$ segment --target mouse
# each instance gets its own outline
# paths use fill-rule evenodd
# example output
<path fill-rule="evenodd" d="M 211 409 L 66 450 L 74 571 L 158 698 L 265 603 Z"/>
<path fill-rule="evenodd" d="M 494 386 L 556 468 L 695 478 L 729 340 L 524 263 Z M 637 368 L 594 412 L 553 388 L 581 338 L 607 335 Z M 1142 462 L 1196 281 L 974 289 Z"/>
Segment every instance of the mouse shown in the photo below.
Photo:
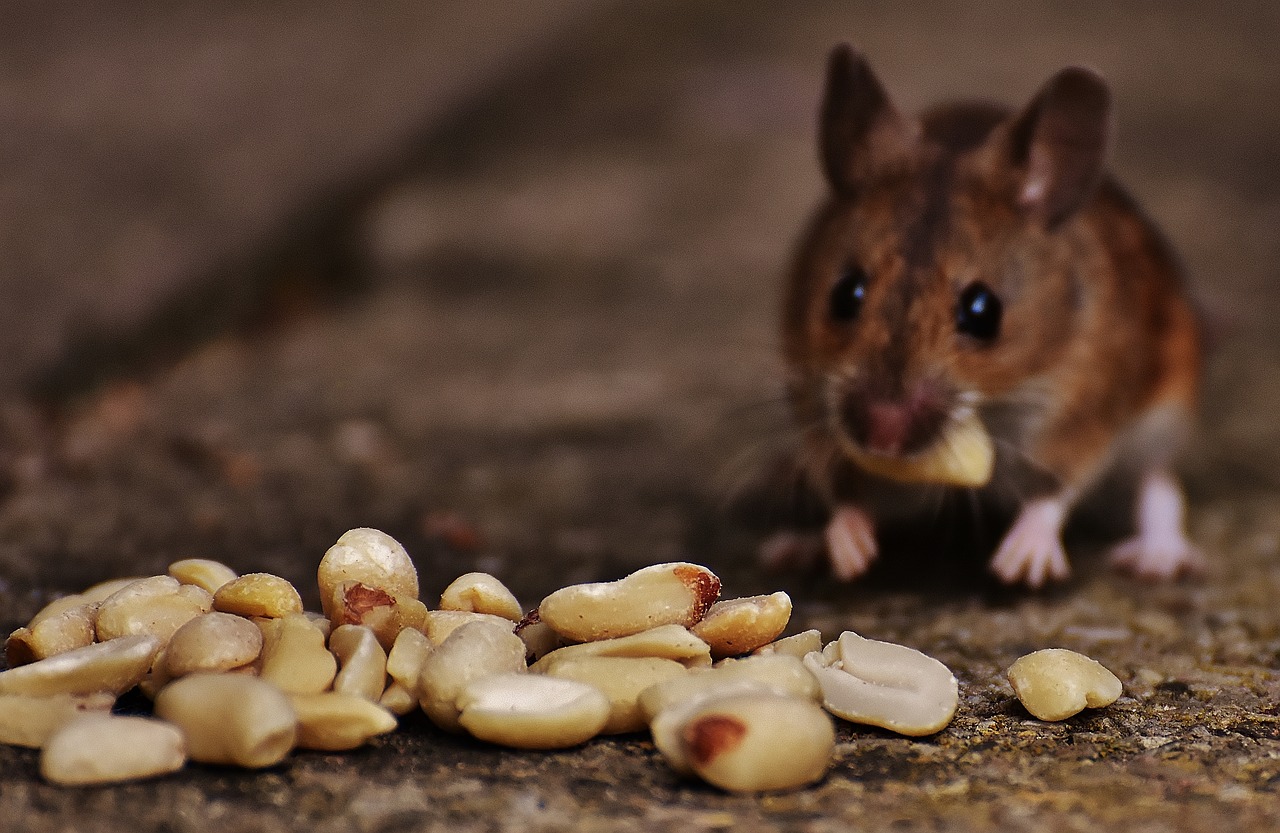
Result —
<path fill-rule="evenodd" d="M 1037 589 L 1071 577 L 1062 531 L 1081 499 L 1117 468 L 1133 473 L 1132 536 L 1110 550 L 1112 565 L 1144 580 L 1167 580 L 1204 570 L 1204 557 L 1185 532 L 1185 496 L 1173 463 L 1193 428 L 1203 373 L 1203 334 L 1182 265 L 1164 235 L 1107 168 L 1113 113 L 1109 84 L 1093 69 L 1070 66 L 1054 74 L 1020 110 L 984 101 L 940 104 L 911 116 L 898 109 L 864 55 L 846 42 L 830 51 L 818 123 L 819 156 L 828 191 L 800 237 L 782 297 L 781 338 L 786 394 L 798 439 L 797 464 L 804 481 L 830 511 L 823 536 L 831 573 L 844 582 L 865 574 L 878 557 L 878 531 L 885 522 L 927 523 L 931 509 L 949 495 L 1006 508 L 1010 521 L 987 564 L 1001 583 Z M 974 478 L 958 480 L 932 464 L 958 455 L 956 435 L 976 430 L 991 453 Z"/>

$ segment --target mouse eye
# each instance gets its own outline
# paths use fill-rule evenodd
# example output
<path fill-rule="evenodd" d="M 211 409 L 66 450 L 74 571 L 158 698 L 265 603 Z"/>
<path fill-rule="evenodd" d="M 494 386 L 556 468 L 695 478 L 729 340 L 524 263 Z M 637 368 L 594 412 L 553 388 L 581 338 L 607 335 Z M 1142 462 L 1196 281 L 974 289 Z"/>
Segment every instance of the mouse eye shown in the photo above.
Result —
<path fill-rule="evenodd" d="M 999 334 L 1002 315 L 1002 303 L 994 292 L 982 282 L 975 282 L 966 287 L 960 295 L 956 312 L 956 325 L 958 332 L 982 341 L 991 341 Z"/>
<path fill-rule="evenodd" d="M 856 318 L 862 306 L 867 290 L 868 278 L 864 270 L 857 266 L 850 265 L 844 267 L 830 294 L 829 301 L 829 314 L 834 321 L 848 322 Z"/>

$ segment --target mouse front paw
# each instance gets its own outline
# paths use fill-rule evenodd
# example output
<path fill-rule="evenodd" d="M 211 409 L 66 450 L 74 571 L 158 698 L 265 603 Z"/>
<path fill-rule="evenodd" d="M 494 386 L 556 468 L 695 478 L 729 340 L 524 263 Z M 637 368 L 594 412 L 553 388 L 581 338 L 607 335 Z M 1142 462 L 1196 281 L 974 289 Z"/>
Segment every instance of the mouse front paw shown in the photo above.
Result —
<path fill-rule="evenodd" d="M 1070 577 L 1070 568 L 1060 536 L 1063 517 L 1065 513 L 1062 503 L 1056 500 L 1042 500 L 1028 504 L 1022 511 L 1000 545 L 990 563 L 990 570 L 1005 584 L 1022 583 L 1034 589 L 1042 587 L 1048 580 L 1063 581 Z"/>
<path fill-rule="evenodd" d="M 1201 575 L 1206 571 L 1207 563 L 1203 552 L 1182 535 L 1159 537 L 1138 535 L 1121 543 L 1111 550 L 1109 561 L 1115 569 L 1128 573 L 1141 580 L 1156 582 L 1172 580 L 1184 575 Z"/>
<path fill-rule="evenodd" d="M 825 532 L 828 556 L 833 575 L 840 581 L 850 581 L 865 573 L 879 554 L 875 538 L 874 522 L 865 511 L 853 505 L 845 504 L 836 508 Z"/>

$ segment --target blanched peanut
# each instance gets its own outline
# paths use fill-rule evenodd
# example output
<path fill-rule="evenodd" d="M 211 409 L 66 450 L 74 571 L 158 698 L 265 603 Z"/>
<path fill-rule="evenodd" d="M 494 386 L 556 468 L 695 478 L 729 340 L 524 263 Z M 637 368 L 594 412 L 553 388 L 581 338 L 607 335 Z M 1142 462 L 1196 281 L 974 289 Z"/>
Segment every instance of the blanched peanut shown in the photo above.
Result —
<path fill-rule="evenodd" d="M 81 695 L 59 694 L 52 695 L 0 694 L 0 743 L 36 748 L 42 747 L 53 733 L 68 723 L 88 713 L 109 712 L 115 703 L 116 695 L 104 693 Z"/>
<path fill-rule="evenodd" d="M 261 654 L 260 677 L 288 693 L 319 693 L 329 688 L 337 672 L 337 660 L 326 646 L 324 633 L 304 614 L 294 614 L 278 619 L 267 620 L 261 624 L 264 640 Z"/>
<path fill-rule="evenodd" d="M 464 685 L 457 697 L 460 725 L 475 737 L 489 742 L 517 748 L 538 749 L 564 748 L 582 743 L 596 735 L 605 724 L 611 711 L 607 697 L 593 686 L 573 680 L 521 673 L 502 673 L 473 680 Z"/>
<path fill-rule="evenodd" d="M 907 736 L 922 736 L 938 732 L 950 722 L 958 706 L 958 683 L 943 663 L 907 646 L 866 639 L 852 632 L 845 632 L 822 652 L 806 655 L 804 664 L 820 683 L 825 707 L 832 713 L 849 721 L 882 727 Z"/>
<path fill-rule="evenodd" d="M 868 454 L 851 446 L 846 449 L 861 468 L 873 474 L 903 482 L 942 484 L 974 488 L 986 485 L 991 477 L 994 465 L 994 446 L 988 432 L 977 415 L 971 412 L 968 417 L 951 425 L 940 441 L 921 457 L 903 458 Z"/>
<path fill-rule="evenodd" d="M 100 603 L 119 590 L 145 577 L 125 577 L 123 578 L 111 579 L 95 584 L 78 594 L 77 594 L 84 603 Z"/>
<path fill-rule="evenodd" d="M 237 577 L 237 573 L 228 566 L 218 561 L 197 558 L 175 561 L 169 565 L 168 574 L 183 584 L 188 584 L 200 587 L 211 594 L 215 594 L 224 585 Z"/>
<path fill-rule="evenodd" d="M 303 616 L 315 627 L 322 633 L 326 644 L 334 625 L 321 613 L 309 611 L 304 611 Z"/>
<path fill-rule="evenodd" d="M 628 636 L 565 646 L 547 654 L 531 666 L 531 670 L 539 671 L 564 658 L 574 656 L 658 657 L 675 660 L 689 667 L 710 665 L 710 648 L 703 642 L 680 625 L 666 625 Z"/>
<path fill-rule="evenodd" d="M 423 630 L 429 613 L 424 603 L 414 598 L 397 598 L 383 590 L 355 581 L 345 581 L 336 584 L 327 608 L 335 613 L 330 624 L 335 628 L 344 625 L 362 625 L 370 628 L 385 649 L 389 649 L 400 632 L 407 628 Z"/>
<path fill-rule="evenodd" d="M 652 720 L 662 711 L 711 697 L 754 691 L 762 691 L 814 701 L 819 699 L 821 692 L 817 681 L 800 659 L 784 654 L 755 656 L 734 660 L 725 660 L 710 669 L 696 669 L 686 675 L 658 683 L 640 693 L 637 703 L 644 720 Z"/>
<path fill-rule="evenodd" d="M 443 610 L 466 611 L 496 615 L 518 623 L 524 615 L 517 599 L 503 583 L 492 575 L 481 572 L 471 572 L 463 575 L 453 581 L 442 593 L 439 607 Z"/>
<path fill-rule="evenodd" d="M 397 727 L 397 720 L 392 713 L 361 696 L 336 692 L 326 692 L 318 694 L 290 695 L 289 700 L 298 718 L 298 732 L 296 744 L 299 748 L 329 751 L 341 751 L 353 749 L 363 745 L 372 737 L 392 731 Z"/>
<path fill-rule="evenodd" d="M 471 622 L 484 621 L 496 626 L 502 626 L 514 631 L 513 624 L 507 619 L 491 614 L 451 610 L 435 610 L 427 612 L 424 620 L 423 631 L 434 645 L 441 645 L 458 627 Z"/>
<path fill-rule="evenodd" d="M 669 624 L 691 627 L 699 621 L 719 595 L 720 581 L 710 570 L 695 564 L 676 562 L 646 567 L 617 581 L 574 585 L 557 590 L 545 598 L 538 608 L 541 620 L 567 639 L 583 642 L 622 637 Z"/>
<path fill-rule="evenodd" d="M 256 677 L 231 674 L 196 673 L 173 682 L 159 691 L 155 699 L 156 716 L 180 726 L 186 737 L 190 759 L 204 763 L 229 764 L 250 768 L 269 767 L 283 760 L 293 748 L 297 733 L 297 717 L 285 694 L 278 688 Z"/>
<path fill-rule="evenodd" d="M 713 658 L 738 656 L 749 653 L 771 642 L 785 629 L 791 616 L 792 603 L 785 591 L 769 595 L 753 596 L 717 602 L 710 607 L 703 619 L 689 630 L 709 644 Z"/>
<path fill-rule="evenodd" d="M 694 709 L 663 712 L 663 716 L 681 711 L 680 720 L 664 731 L 655 723 L 654 742 L 678 772 L 692 771 L 709 783 L 731 792 L 751 792 L 797 788 L 820 780 L 829 765 L 834 747 L 835 733 L 830 717 L 811 701 L 764 692 L 755 692 L 711 698 L 697 704 Z"/>
<path fill-rule="evenodd" d="M 33 695 L 86 694 L 106 691 L 118 696 L 132 688 L 145 676 L 161 646 L 160 638 L 149 635 L 123 637 L 73 650 L 15 668 L 0 672 L 0 693 L 17 693 Z"/>
<path fill-rule="evenodd" d="M 565 646 L 567 642 L 549 626 L 540 621 L 538 612 L 536 608 L 515 625 L 515 633 L 526 643 L 526 656 L 532 661 L 539 659 L 552 651 Z"/>
<path fill-rule="evenodd" d="M 63 785 L 91 785 L 154 777 L 180 770 L 186 761 L 185 741 L 182 731 L 172 724 L 141 717 L 102 714 L 83 716 L 69 723 L 49 738 L 40 759 L 40 772 L 47 781 Z"/>
<path fill-rule="evenodd" d="M 282 577 L 267 573 L 250 573 L 231 580 L 220 587 L 213 597 L 213 608 L 219 611 L 246 617 L 279 618 L 304 611 L 300 595 L 294 586 Z"/>
<path fill-rule="evenodd" d="M 108 641 L 119 637 L 146 634 L 158 637 L 163 644 L 180 626 L 195 617 L 212 609 L 212 596 L 201 588 L 191 585 L 180 585 L 178 581 L 168 576 L 154 576 L 129 583 L 103 600 L 98 607 L 95 624 L 98 641 Z"/>
<path fill-rule="evenodd" d="M 1096 661 L 1084 655 L 1065 649 L 1046 649 L 1021 657 L 1008 670 L 1007 675 L 1017 697 L 1032 715 L 1043 721 L 1060 721 L 1075 715 L 1087 707 L 1097 708 L 1109 705 L 1119 698 L 1123 691 L 1122 683 L 1113 673 Z"/>
<path fill-rule="evenodd" d="M 387 674 L 390 678 L 416 697 L 422 666 L 427 657 L 435 648 L 422 632 L 407 628 L 399 634 L 387 656 L 386 668 Z"/>
<path fill-rule="evenodd" d="M 782 638 L 758 648 L 754 653 L 759 655 L 776 654 L 785 654 L 801 659 L 809 653 L 823 650 L 821 634 L 817 629 L 811 629 L 794 635 Z"/>
<path fill-rule="evenodd" d="M 339 584 L 346 581 L 354 581 L 385 592 L 396 599 L 418 599 L 419 591 L 416 567 L 402 546 L 391 537 L 378 530 L 359 528 L 344 533 L 322 558 L 318 570 L 318 584 L 325 615 L 336 624 L 349 623 L 333 609 L 334 590 Z"/>
<path fill-rule="evenodd" d="M 335 629 L 330 637 L 329 648 L 339 661 L 339 668 L 333 683 L 334 692 L 358 696 L 375 703 L 379 700 L 386 686 L 386 673 L 387 655 L 370 629 L 364 626 L 344 625 Z"/>
<path fill-rule="evenodd" d="M 5 651 L 8 667 L 13 667 L 86 646 L 95 642 L 95 622 L 97 605 L 80 602 L 49 612 L 42 611 L 25 627 L 15 630 L 6 641 Z"/>
<path fill-rule="evenodd" d="M 576 680 L 592 685 L 603 693 L 610 702 L 610 715 L 600 733 L 613 734 L 640 731 L 646 727 L 647 720 L 637 705 L 637 699 L 642 692 L 656 684 L 689 674 L 689 669 L 674 660 L 652 657 L 571 656 L 550 663 L 542 673 L 553 677 Z"/>
<path fill-rule="evenodd" d="M 424 659 L 418 687 L 423 710 L 436 725 L 448 731 L 459 731 L 457 699 L 464 687 L 473 680 L 494 674 L 508 672 L 525 672 L 525 645 L 512 631 L 510 622 L 503 620 L 502 626 L 486 621 L 470 622 L 461 626 Z"/>
<path fill-rule="evenodd" d="M 263 635 L 259 628 L 250 620 L 229 613 L 211 612 L 192 619 L 176 631 L 163 652 L 163 664 L 170 679 L 200 671 L 223 672 L 246 665 L 257 659 L 263 646 Z"/>
<path fill-rule="evenodd" d="M 417 694 L 398 681 L 392 680 L 387 686 L 378 701 L 378 705 L 394 715 L 401 716 L 407 715 L 419 707 L 419 702 Z"/>

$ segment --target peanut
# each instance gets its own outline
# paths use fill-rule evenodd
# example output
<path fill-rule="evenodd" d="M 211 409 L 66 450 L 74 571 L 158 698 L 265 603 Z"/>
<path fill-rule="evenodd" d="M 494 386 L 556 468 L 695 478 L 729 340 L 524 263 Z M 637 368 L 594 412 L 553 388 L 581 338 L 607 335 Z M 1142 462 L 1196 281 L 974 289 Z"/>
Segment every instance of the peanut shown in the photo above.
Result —
<path fill-rule="evenodd" d="M 271 683 L 287 693 L 319 693 L 330 687 L 337 672 L 337 660 L 325 645 L 325 633 L 304 614 L 294 614 L 278 619 L 266 620 L 262 625 L 264 639 L 261 653 L 260 674 L 263 680 Z"/>
<path fill-rule="evenodd" d="M 219 611 L 249 617 L 279 618 L 304 611 L 300 595 L 294 586 L 282 577 L 267 573 L 250 573 L 233 579 L 219 587 L 213 598 L 213 608 Z"/>
<path fill-rule="evenodd" d="M 424 659 L 418 687 L 423 710 L 436 725 L 448 731 L 459 731 L 457 700 L 462 690 L 472 680 L 498 673 L 526 671 L 524 643 L 511 631 L 510 622 L 503 621 L 503 626 L 486 621 L 470 622 L 461 626 Z"/>
<path fill-rule="evenodd" d="M 338 693 L 355 695 L 375 703 L 379 700 L 386 686 L 386 673 L 387 655 L 370 629 L 360 625 L 344 625 L 335 629 L 330 637 L 329 646 L 340 664 L 333 683 L 333 690 Z"/>
<path fill-rule="evenodd" d="M 471 680 L 461 688 L 456 699 L 459 710 L 458 723 L 474 736 L 489 742 L 518 748 L 539 749 L 565 748 L 582 743 L 596 735 L 605 724 L 610 714 L 610 704 L 605 695 L 592 686 L 579 681 L 527 674 L 508 672 Z"/>
<path fill-rule="evenodd" d="M 720 581 L 710 570 L 695 564 L 676 562 L 656 565 L 639 570 L 617 581 L 574 585 L 557 590 L 545 598 L 538 608 L 541 620 L 567 639 L 581 642 L 623 637 L 672 623 L 690 628 L 700 620 L 719 595 Z"/>
<path fill-rule="evenodd" d="M 259 658 L 264 642 L 261 630 L 251 621 L 228 613 L 210 612 L 194 618 L 178 629 L 171 638 L 163 653 L 163 664 L 169 678 L 175 678 L 199 671 L 222 672 L 249 664 Z"/>
<path fill-rule="evenodd" d="M 609 719 L 599 731 L 604 734 L 614 734 L 640 731 L 646 727 L 647 721 L 637 704 L 637 699 L 643 691 L 658 683 L 687 675 L 690 670 L 674 660 L 653 657 L 570 656 L 550 663 L 543 673 L 553 677 L 576 680 L 589 684 L 600 690 L 610 701 Z"/>
<path fill-rule="evenodd" d="M 792 609 L 791 599 L 784 591 L 765 596 L 754 596 L 717 602 L 710 607 L 703 619 L 689 629 L 697 636 L 709 644 L 713 658 L 738 656 L 749 653 L 771 642 L 787 627 Z"/>
<path fill-rule="evenodd" d="M 867 639 L 847 630 L 822 652 L 808 654 L 802 662 L 820 683 L 825 708 L 832 713 L 849 721 L 877 726 L 908 736 L 922 736 L 938 732 L 950 722 L 958 705 L 958 686 L 955 678 L 941 662 L 906 646 Z"/>
<path fill-rule="evenodd" d="M 658 683 L 643 691 L 638 698 L 638 706 L 644 718 L 651 721 L 662 711 L 713 696 L 750 691 L 764 691 L 814 701 L 819 699 L 821 692 L 817 681 L 800 659 L 784 654 L 747 657 L 739 660 L 725 660 L 710 669 L 695 669 L 689 674 Z"/>
<path fill-rule="evenodd" d="M 118 696 L 138 684 L 146 674 L 161 646 L 160 639 L 149 634 L 123 637 L 72 650 L 18 667 L 0 672 L 0 693 L 16 693 L 33 695 L 86 694 L 106 691 Z"/>
<path fill-rule="evenodd" d="M 832 757 L 835 735 L 831 719 L 812 701 L 763 692 L 753 692 L 712 698 L 702 702 L 686 714 L 676 730 L 675 738 L 659 744 L 659 748 L 679 771 L 687 767 L 704 780 L 727 791 L 740 793 L 792 789 L 816 782 L 823 777 Z"/>
<path fill-rule="evenodd" d="M 155 635 L 164 644 L 180 626 L 195 617 L 212 609 L 212 596 L 201 588 L 191 585 L 180 585 L 176 579 L 168 576 L 155 576 L 132 582 L 117 590 L 99 604 L 95 621 L 96 632 L 98 641 L 108 641 L 119 637 L 146 634 Z"/>
<path fill-rule="evenodd" d="M 496 615 L 518 623 L 524 615 L 517 599 L 502 582 L 490 574 L 479 572 L 472 572 L 455 579 L 442 593 L 439 606 L 441 610 L 466 611 Z"/>
<path fill-rule="evenodd" d="M 31 620 L 28 626 L 15 630 L 6 641 L 5 652 L 8 665 L 13 667 L 90 645 L 95 641 L 95 622 L 97 605 L 80 602 L 76 597 L 78 603 L 64 606 L 51 612 L 43 611 Z"/>
<path fill-rule="evenodd" d="M 236 572 L 226 565 L 218 561 L 206 559 L 183 559 L 170 564 L 167 573 L 182 584 L 188 584 L 200 587 L 210 594 L 215 594 L 224 585 L 237 577 Z"/>
<path fill-rule="evenodd" d="M 709 646 L 682 626 L 673 624 L 662 626 L 628 636 L 565 646 L 547 654 L 531 666 L 531 670 L 539 671 L 567 657 L 576 656 L 657 657 L 675 660 L 687 666 L 706 666 L 711 664 Z"/>
<path fill-rule="evenodd" d="M 36 748 L 42 747 L 51 735 L 61 727 L 87 713 L 109 712 L 116 701 L 115 695 L 103 692 L 86 695 L 57 694 L 53 695 L 0 694 L 0 743 Z"/>
<path fill-rule="evenodd" d="M 156 716 L 180 726 L 186 737 L 190 759 L 204 763 L 229 764 L 250 768 L 269 767 L 283 760 L 295 745 L 298 727 L 297 717 L 286 695 L 279 689 L 257 677 L 229 674 L 196 673 L 172 682 L 159 691 L 155 699 Z"/>
<path fill-rule="evenodd" d="M 318 582 L 325 615 L 336 624 L 347 624 L 333 607 L 334 589 L 343 581 L 356 581 L 385 592 L 395 599 L 417 599 L 419 594 L 417 570 L 404 548 L 391 537 L 378 530 L 359 528 L 344 533 L 322 558 L 318 570 Z"/>
<path fill-rule="evenodd" d="M 185 741 L 182 731 L 172 724 L 141 717 L 100 714 L 83 716 L 66 725 L 50 737 L 41 754 L 40 772 L 47 781 L 64 785 L 90 785 L 153 777 L 180 770 L 186 761 Z"/>
<path fill-rule="evenodd" d="M 760 647 L 754 653 L 759 655 L 774 654 L 785 654 L 801 659 L 809 653 L 823 650 L 821 634 L 817 629 L 811 629 L 794 635 L 782 638 Z"/>
<path fill-rule="evenodd" d="M 368 742 L 372 737 L 392 731 L 398 726 L 394 715 L 362 696 L 335 692 L 326 693 L 289 695 L 289 701 L 298 717 L 297 747 L 302 748 L 329 751 L 342 751 L 356 748 Z"/>
<path fill-rule="evenodd" d="M 1044 649 L 1019 658 L 1008 670 L 1007 675 L 1017 697 L 1032 715 L 1043 721 L 1060 721 L 1075 715 L 1087 707 L 1094 708 L 1103 707 L 1115 702 L 1123 692 L 1123 685 L 1114 674 L 1098 662 L 1084 655 L 1065 649 Z"/>

